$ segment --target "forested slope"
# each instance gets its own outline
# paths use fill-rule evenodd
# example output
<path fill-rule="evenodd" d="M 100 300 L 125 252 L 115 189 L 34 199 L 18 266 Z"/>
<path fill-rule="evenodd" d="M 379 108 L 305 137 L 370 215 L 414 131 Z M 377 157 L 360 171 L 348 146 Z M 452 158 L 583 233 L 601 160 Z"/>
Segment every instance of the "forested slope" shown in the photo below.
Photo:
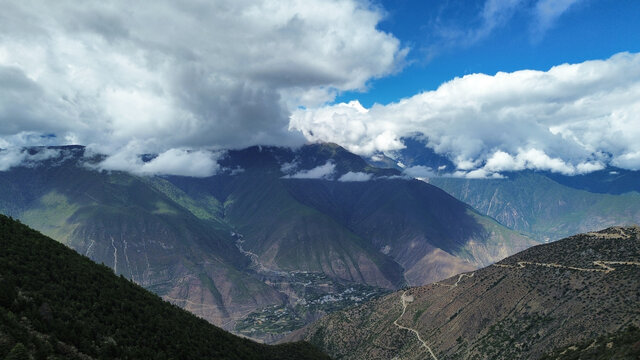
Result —
<path fill-rule="evenodd" d="M 298 343 L 275 346 L 262 345 L 230 334 L 163 300 L 139 286 L 121 277 L 117 277 L 109 267 L 97 264 L 59 243 L 7 217 L 0 215 L 0 358 L 28 359 L 31 355 L 37 359 L 67 358 L 86 359 L 96 358 L 147 359 L 328 359 L 309 344 Z"/>

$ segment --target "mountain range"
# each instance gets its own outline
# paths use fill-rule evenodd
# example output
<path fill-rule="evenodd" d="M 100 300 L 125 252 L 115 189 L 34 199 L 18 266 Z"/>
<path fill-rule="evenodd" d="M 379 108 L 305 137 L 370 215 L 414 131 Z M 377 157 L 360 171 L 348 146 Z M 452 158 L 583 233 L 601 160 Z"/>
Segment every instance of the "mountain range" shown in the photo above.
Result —
<path fill-rule="evenodd" d="M 367 159 L 369 163 L 386 168 L 392 168 L 412 174 L 444 190 L 459 200 L 468 204 L 480 213 L 495 219 L 507 227 L 526 234 L 530 237 L 543 242 L 553 241 L 573 234 L 596 230 L 611 226 L 631 225 L 640 223 L 640 171 L 627 170 L 609 166 L 604 169 L 584 174 L 568 175 L 548 171 L 532 170 L 513 171 L 501 173 L 501 178 L 466 178 L 454 175 L 456 167 L 446 156 L 438 154 L 426 145 L 425 140 L 419 137 L 402 139 L 406 148 L 386 155 L 381 154 Z"/>
<path fill-rule="evenodd" d="M 99 162 L 105 157 L 89 153 L 81 146 L 26 149 L 33 156 L 40 154 L 43 160 L 14 167 L 0 173 L 0 212 L 16 218 L 176 304 L 217 325 L 256 338 L 271 341 L 332 311 L 359 303 L 407 285 L 422 285 L 489 264 L 537 243 L 483 215 L 434 186 L 402 176 L 397 170 L 375 168 L 337 145 L 317 144 L 295 149 L 256 146 L 242 150 L 227 151 L 219 160 L 221 168 L 217 174 L 203 178 L 180 176 L 138 176 L 127 172 L 99 170 Z"/>

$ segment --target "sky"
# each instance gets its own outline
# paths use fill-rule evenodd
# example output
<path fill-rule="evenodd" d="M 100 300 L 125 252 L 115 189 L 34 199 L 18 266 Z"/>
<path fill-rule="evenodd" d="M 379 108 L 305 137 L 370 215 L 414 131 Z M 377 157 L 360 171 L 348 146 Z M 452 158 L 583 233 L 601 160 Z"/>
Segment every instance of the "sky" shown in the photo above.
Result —
<path fill-rule="evenodd" d="M 143 174 L 178 174 L 203 177 L 219 171 L 219 150 L 257 145 L 297 146 L 314 141 L 335 142 L 362 156 L 401 150 L 403 137 L 420 136 L 428 147 L 453 160 L 457 176 L 490 177 L 507 170 L 540 169 L 571 175 L 597 170 L 609 165 L 640 170 L 640 2 L 633 0 L 340 0 L 90 1 L 0 1 L 0 149 L 0 171 L 34 160 L 21 146 L 79 144 L 109 156 L 99 167 Z M 159 153 L 152 162 L 142 162 L 139 154 Z"/>

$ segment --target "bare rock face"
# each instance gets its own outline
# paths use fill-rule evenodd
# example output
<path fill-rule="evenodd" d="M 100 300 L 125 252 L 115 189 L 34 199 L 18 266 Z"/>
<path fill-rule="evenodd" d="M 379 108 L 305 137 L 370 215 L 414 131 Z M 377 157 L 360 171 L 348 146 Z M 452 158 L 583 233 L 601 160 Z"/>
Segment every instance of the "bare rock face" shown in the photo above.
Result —
<path fill-rule="evenodd" d="M 602 231 L 573 236 L 550 244 L 536 246 L 475 272 L 469 272 L 432 284 L 400 291 L 348 310 L 331 315 L 311 325 L 296 336 L 309 340 L 337 359 L 388 359 L 392 358 L 413 359 L 491 359 L 538 358 L 556 349 L 572 351 L 574 344 L 586 344 L 579 349 L 588 349 L 588 344 L 610 334 L 633 334 L 640 322 L 640 227 L 614 227 Z M 606 350 L 606 343 L 601 347 Z"/>
<path fill-rule="evenodd" d="M 470 262 L 452 255 L 438 248 L 433 249 L 413 265 L 409 270 L 405 272 L 405 277 L 410 285 L 419 285 L 448 278 L 453 274 L 475 270 L 476 266 Z"/>

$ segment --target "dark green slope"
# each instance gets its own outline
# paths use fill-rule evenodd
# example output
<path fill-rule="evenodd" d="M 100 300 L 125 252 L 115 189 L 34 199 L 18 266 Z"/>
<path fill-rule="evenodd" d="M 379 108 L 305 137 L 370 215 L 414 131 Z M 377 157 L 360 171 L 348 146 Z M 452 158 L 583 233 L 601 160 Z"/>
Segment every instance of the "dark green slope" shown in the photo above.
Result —
<path fill-rule="evenodd" d="M 636 326 L 632 325 L 628 327 L 600 337 L 596 339 L 591 339 L 555 350 L 540 358 L 543 360 L 578 360 L 583 359 L 614 360 L 621 360 L 626 359 L 635 360 L 640 358 L 640 329 Z"/>
<path fill-rule="evenodd" d="M 0 357 L 4 358 L 10 351 L 14 355 L 21 352 L 39 359 L 65 358 L 176 359 L 324 359 L 328 358 L 307 344 L 299 343 L 276 346 L 261 345 L 232 335 L 166 302 L 135 284 L 114 275 L 111 269 L 94 263 L 62 245 L 0 214 Z"/>

